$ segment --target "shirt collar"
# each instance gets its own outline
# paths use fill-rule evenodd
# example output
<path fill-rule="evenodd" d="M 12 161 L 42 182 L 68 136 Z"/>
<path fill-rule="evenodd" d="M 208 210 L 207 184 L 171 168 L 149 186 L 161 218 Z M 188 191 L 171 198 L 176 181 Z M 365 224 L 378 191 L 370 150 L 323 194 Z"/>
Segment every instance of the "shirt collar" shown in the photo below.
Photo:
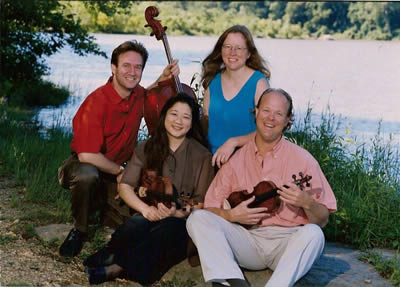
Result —
<path fill-rule="evenodd" d="M 170 153 L 175 156 L 176 155 L 180 153 L 181 153 L 185 152 L 187 147 L 189 143 L 189 139 L 186 137 L 185 137 L 183 142 L 182 143 L 177 149 L 174 153 L 170 148 Z"/>
<path fill-rule="evenodd" d="M 129 101 L 129 100 L 131 97 L 136 91 L 138 85 L 135 87 L 129 97 L 125 99 L 121 97 L 112 85 L 112 83 L 113 77 L 111 76 L 108 80 L 105 86 L 108 95 L 109 93 L 112 104 L 118 105 L 123 101 Z"/>
<path fill-rule="evenodd" d="M 283 135 L 280 140 L 278 142 L 273 148 L 273 149 L 264 155 L 265 158 L 267 155 L 271 155 L 274 157 L 276 157 L 279 152 L 282 148 L 282 147 L 285 143 L 287 141 L 285 137 Z M 254 137 L 251 141 L 254 151 L 254 153 L 256 156 L 259 155 L 258 147 L 257 146 L 255 140 L 255 135 Z"/>

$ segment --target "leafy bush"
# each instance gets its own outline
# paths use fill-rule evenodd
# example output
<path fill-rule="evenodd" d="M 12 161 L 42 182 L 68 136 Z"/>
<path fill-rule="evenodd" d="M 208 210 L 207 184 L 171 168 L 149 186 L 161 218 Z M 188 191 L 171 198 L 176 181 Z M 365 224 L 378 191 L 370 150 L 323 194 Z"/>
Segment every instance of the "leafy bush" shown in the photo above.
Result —
<path fill-rule="evenodd" d="M 50 82 L 39 80 L 41 81 L 35 81 L 15 82 L 12 84 L 6 80 L 6 82 L 11 84 L 5 95 L 6 99 L 11 106 L 21 106 L 19 107 L 27 106 L 31 107 L 36 106 L 49 106 L 47 105 L 57 106 L 65 102 L 70 94 L 69 90 L 63 87 L 60 87 Z"/>

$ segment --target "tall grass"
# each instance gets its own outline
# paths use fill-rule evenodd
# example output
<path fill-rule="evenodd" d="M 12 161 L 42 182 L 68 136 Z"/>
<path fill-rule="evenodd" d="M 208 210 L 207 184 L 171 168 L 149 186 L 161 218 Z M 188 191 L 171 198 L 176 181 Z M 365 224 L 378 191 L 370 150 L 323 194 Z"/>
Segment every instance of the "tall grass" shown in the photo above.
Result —
<path fill-rule="evenodd" d="M 382 136 L 379 130 L 370 145 L 354 143 L 350 144 L 343 138 L 337 135 L 340 125 L 340 120 L 330 113 L 322 113 L 318 125 L 311 120 L 311 108 L 303 118 L 295 122 L 292 130 L 287 133 L 288 137 L 311 152 L 318 161 L 335 193 L 338 204 L 338 211 L 331 215 L 329 224 L 324 228 L 327 239 L 350 244 L 361 249 L 371 247 L 386 247 L 400 250 L 400 174 L 399 169 L 400 163 L 399 150 L 394 148 L 390 142 L 382 142 Z M 68 157 L 71 135 L 65 134 L 56 128 L 49 130 L 46 138 L 39 136 L 38 129 L 35 123 L 28 122 L 32 115 L 0 105 L 0 158 L 15 176 L 18 182 L 27 186 L 26 198 L 32 201 L 41 202 L 56 209 L 63 221 L 70 220 L 70 213 L 69 192 L 59 186 L 57 180 L 57 170 L 64 159 Z"/>
<path fill-rule="evenodd" d="M 26 190 L 25 199 L 35 202 L 46 203 L 48 206 L 57 210 L 59 221 L 70 220 L 70 208 L 69 193 L 58 185 L 57 176 L 57 169 L 64 159 L 68 157 L 69 153 L 69 144 L 71 139 L 71 135 L 65 134 L 59 129 L 55 128 L 47 131 L 48 136 L 44 138 L 40 136 L 38 123 L 31 120 L 33 114 L 28 112 L 0 105 L 0 160 L 4 162 L 15 178 L 18 184 L 26 185 Z"/>
<path fill-rule="evenodd" d="M 379 129 L 370 145 L 353 143 L 349 143 L 341 137 L 337 136 L 337 132 L 340 128 L 340 120 L 328 111 L 322 114 L 318 125 L 311 123 L 311 109 L 309 108 L 304 119 L 297 121 L 291 131 L 287 135 L 291 140 L 296 142 L 312 153 L 318 161 L 332 188 L 337 199 L 338 211 L 330 216 L 330 221 L 325 230 L 327 239 L 351 244 L 362 249 L 372 247 L 386 247 L 400 250 L 400 176 L 399 167 L 400 162 L 399 151 L 390 141 L 385 143 Z"/>

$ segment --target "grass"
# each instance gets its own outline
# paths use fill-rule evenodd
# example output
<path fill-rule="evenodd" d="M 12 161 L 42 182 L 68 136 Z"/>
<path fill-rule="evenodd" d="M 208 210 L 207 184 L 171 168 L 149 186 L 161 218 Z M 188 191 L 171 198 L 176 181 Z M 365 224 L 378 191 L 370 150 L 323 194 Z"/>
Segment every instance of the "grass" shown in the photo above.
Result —
<path fill-rule="evenodd" d="M 343 138 L 336 135 L 340 127 L 340 121 L 333 114 L 327 113 L 321 114 L 320 124 L 314 126 L 311 121 L 311 108 L 303 119 L 297 121 L 291 131 L 286 135 L 292 140 L 309 150 L 318 161 L 334 192 L 337 199 L 338 211 L 330 216 L 330 222 L 324 229 L 327 239 L 350 244 L 360 249 L 375 247 L 383 247 L 395 249 L 400 249 L 400 208 L 400 175 L 399 171 L 400 161 L 399 153 L 390 142 L 384 142 L 379 129 L 370 147 L 363 144 L 349 143 Z"/>
<path fill-rule="evenodd" d="M 390 141 L 384 141 L 379 129 L 371 145 L 359 144 L 354 140 L 349 141 L 337 135 L 340 128 L 340 120 L 328 112 L 322 113 L 318 125 L 311 120 L 312 112 L 310 108 L 305 117 L 297 121 L 286 136 L 306 149 L 317 159 L 335 194 L 338 204 L 338 211 L 330 216 L 330 222 L 324 229 L 327 240 L 350 244 L 361 250 L 374 247 L 380 247 L 400 250 L 400 173 L 400 159 L 399 152 Z M 46 138 L 39 136 L 37 124 L 31 122 L 32 114 L 28 111 L 12 108 L 0 103 L 0 161 L 15 177 L 18 184 L 25 186 L 24 202 L 13 201 L 16 206 L 23 208 L 26 202 L 33 202 L 39 209 L 27 211 L 22 229 L 26 237 L 34 236 L 30 227 L 34 224 L 71 222 L 69 192 L 60 187 L 57 180 L 57 169 L 68 156 L 71 136 L 56 128 L 48 129 Z M 104 244 L 101 228 L 94 236 L 88 250 L 93 252 Z M 193 286 L 191 282 L 169 282 L 159 282 L 157 286 Z M 397 277 L 396 268 L 389 277 Z M 82 253 L 83 258 L 89 254 Z"/>
<path fill-rule="evenodd" d="M 0 234 L 0 246 L 6 246 L 11 242 L 16 240 L 17 238 L 16 236 L 5 234 Z"/>
<path fill-rule="evenodd" d="M 394 286 L 400 287 L 400 260 L 397 256 L 391 259 L 386 259 L 382 258 L 378 252 L 368 251 L 361 256 L 360 260 L 369 264 L 373 265 L 380 275 L 385 278 L 391 281 Z"/>

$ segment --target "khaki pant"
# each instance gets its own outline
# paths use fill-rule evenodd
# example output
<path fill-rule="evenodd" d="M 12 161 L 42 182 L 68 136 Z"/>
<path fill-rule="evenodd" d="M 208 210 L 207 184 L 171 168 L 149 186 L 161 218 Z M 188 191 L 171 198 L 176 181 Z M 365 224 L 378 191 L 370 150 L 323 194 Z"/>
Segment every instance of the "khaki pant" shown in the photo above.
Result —
<path fill-rule="evenodd" d="M 209 211 L 203 210 L 195 210 L 188 218 L 186 227 L 189 234 L 199 251 L 201 266 L 205 281 L 223 282 L 227 279 L 245 279 L 240 267 L 252 270 L 262 270 L 268 267 L 274 271 L 265 287 L 284 287 L 293 286 L 300 278 L 306 274 L 323 251 L 325 240 L 321 228 L 314 224 L 307 224 L 303 226 L 290 227 L 272 226 L 266 226 L 248 230 L 237 224 L 231 223 Z"/>
<path fill-rule="evenodd" d="M 66 189 L 69 189 L 71 193 L 71 209 L 75 228 L 84 233 L 88 233 L 89 216 L 100 210 L 101 220 L 103 224 L 114 228 L 123 223 L 126 219 L 130 217 L 130 211 L 128 207 L 120 202 L 123 202 L 120 200 L 113 199 L 117 193 L 117 189 L 116 176 L 102 172 L 94 166 L 90 164 L 80 162 L 76 154 L 72 154 L 68 159 L 66 159 L 58 170 L 58 179 L 61 186 Z"/>

